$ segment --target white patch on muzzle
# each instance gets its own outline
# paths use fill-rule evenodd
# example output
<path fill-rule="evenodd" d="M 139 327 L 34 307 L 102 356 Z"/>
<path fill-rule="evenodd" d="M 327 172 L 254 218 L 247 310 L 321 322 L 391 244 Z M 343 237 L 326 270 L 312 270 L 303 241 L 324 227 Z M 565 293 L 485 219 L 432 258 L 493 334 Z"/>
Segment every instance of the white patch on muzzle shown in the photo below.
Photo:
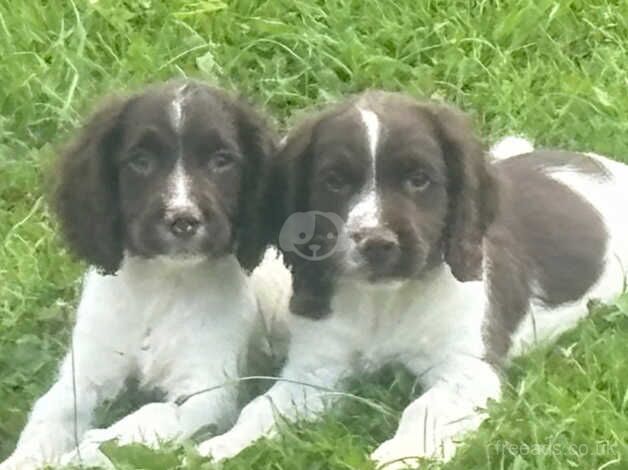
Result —
<path fill-rule="evenodd" d="M 165 203 L 167 211 L 172 214 L 187 212 L 191 215 L 200 215 L 200 210 L 193 198 L 191 188 L 192 184 L 192 180 L 185 170 L 181 159 L 179 158 L 176 163 L 174 168 L 168 179 L 167 191 L 166 192 Z"/>

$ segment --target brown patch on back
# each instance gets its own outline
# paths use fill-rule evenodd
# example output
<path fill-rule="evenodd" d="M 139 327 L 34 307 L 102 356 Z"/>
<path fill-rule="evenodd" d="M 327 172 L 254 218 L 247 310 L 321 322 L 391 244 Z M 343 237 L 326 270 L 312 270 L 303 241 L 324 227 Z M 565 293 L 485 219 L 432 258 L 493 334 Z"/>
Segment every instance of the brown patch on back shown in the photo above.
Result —
<path fill-rule="evenodd" d="M 601 215 L 588 201 L 565 185 L 544 174 L 543 170 L 550 167 L 575 170 L 606 177 L 593 160 L 577 154 L 543 151 L 499 161 L 494 164 L 500 184 L 500 202 L 497 216 L 487 235 L 485 248 L 489 260 L 487 278 L 490 293 L 491 317 L 487 339 L 492 353 L 499 358 L 505 355 L 510 345 L 510 337 L 526 314 L 532 301 L 553 307 L 578 300 L 592 287 L 602 273 L 608 237 Z"/>

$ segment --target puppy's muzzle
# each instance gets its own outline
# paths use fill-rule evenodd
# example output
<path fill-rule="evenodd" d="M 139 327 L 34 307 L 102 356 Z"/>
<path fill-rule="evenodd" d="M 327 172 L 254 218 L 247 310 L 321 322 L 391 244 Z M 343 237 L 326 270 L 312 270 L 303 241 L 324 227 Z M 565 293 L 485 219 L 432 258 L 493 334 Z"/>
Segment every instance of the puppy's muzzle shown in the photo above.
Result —
<path fill-rule="evenodd" d="M 401 252 L 398 238 L 395 233 L 388 229 L 383 227 L 363 229 L 350 235 L 356 244 L 357 249 L 360 254 L 367 262 L 371 267 L 380 268 L 390 266 L 397 262 L 401 254 Z"/>

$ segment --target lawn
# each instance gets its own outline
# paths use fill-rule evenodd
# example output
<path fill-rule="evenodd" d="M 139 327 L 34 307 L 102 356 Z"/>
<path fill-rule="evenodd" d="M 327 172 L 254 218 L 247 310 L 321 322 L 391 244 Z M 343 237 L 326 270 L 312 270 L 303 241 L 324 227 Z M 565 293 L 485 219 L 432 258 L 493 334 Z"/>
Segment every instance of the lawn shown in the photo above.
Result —
<path fill-rule="evenodd" d="M 488 144 L 508 132 L 524 133 L 544 145 L 599 152 L 618 158 L 628 157 L 628 2 L 605 0 L 475 0 L 356 0 L 122 1 L 0 0 L 0 461 L 12 450 L 33 400 L 52 383 L 59 359 L 66 349 L 83 266 L 72 260 L 58 239 L 46 205 L 46 174 L 57 148 L 99 97 L 112 91 L 134 90 L 147 82 L 178 76 L 193 76 L 237 90 L 271 113 L 283 129 L 298 111 L 365 88 L 378 87 L 449 101 L 468 111 Z M 512 364 L 506 372 L 505 400 L 490 407 L 490 418 L 466 443 L 447 469 L 628 469 L 628 300 L 615 305 L 599 308 L 576 331 Z M 413 394 L 413 383 L 404 373 L 392 370 L 355 384 L 354 391 L 369 401 L 348 400 L 317 424 L 284 427 L 281 439 L 260 442 L 223 466 L 227 469 L 370 469 L 367 454 L 394 430 L 397 415 Z M 123 468 L 176 469 L 187 455 L 188 468 L 213 468 L 213 464 L 195 458 L 189 448 L 166 447 L 155 455 L 140 448 L 109 450 Z"/>

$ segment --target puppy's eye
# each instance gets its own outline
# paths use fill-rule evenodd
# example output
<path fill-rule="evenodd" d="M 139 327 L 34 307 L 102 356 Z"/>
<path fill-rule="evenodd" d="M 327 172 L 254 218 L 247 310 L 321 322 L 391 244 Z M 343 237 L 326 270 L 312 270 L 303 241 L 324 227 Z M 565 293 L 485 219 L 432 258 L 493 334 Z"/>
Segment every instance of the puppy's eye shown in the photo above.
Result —
<path fill-rule="evenodd" d="M 213 154 L 210 158 L 208 164 L 209 170 L 213 172 L 220 172 L 225 171 L 229 169 L 234 166 L 236 160 L 235 156 L 231 153 L 224 151 L 220 151 Z"/>
<path fill-rule="evenodd" d="M 154 170 L 155 166 L 155 160 L 151 154 L 145 151 L 138 151 L 126 162 L 127 166 L 134 172 L 141 175 L 145 176 L 150 174 Z"/>
<path fill-rule="evenodd" d="M 405 178 L 403 184 L 406 190 L 413 193 L 416 192 L 421 192 L 427 189 L 431 183 L 429 176 L 423 171 L 416 171 Z"/>
<path fill-rule="evenodd" d="M 343 175 L 338 172 L 332 171 L 327 173 L 324 177 L 323 183 L 328 190 L 332 192 L 339 193 L 344 191 L 349 187 L 349 183 Z"/>

